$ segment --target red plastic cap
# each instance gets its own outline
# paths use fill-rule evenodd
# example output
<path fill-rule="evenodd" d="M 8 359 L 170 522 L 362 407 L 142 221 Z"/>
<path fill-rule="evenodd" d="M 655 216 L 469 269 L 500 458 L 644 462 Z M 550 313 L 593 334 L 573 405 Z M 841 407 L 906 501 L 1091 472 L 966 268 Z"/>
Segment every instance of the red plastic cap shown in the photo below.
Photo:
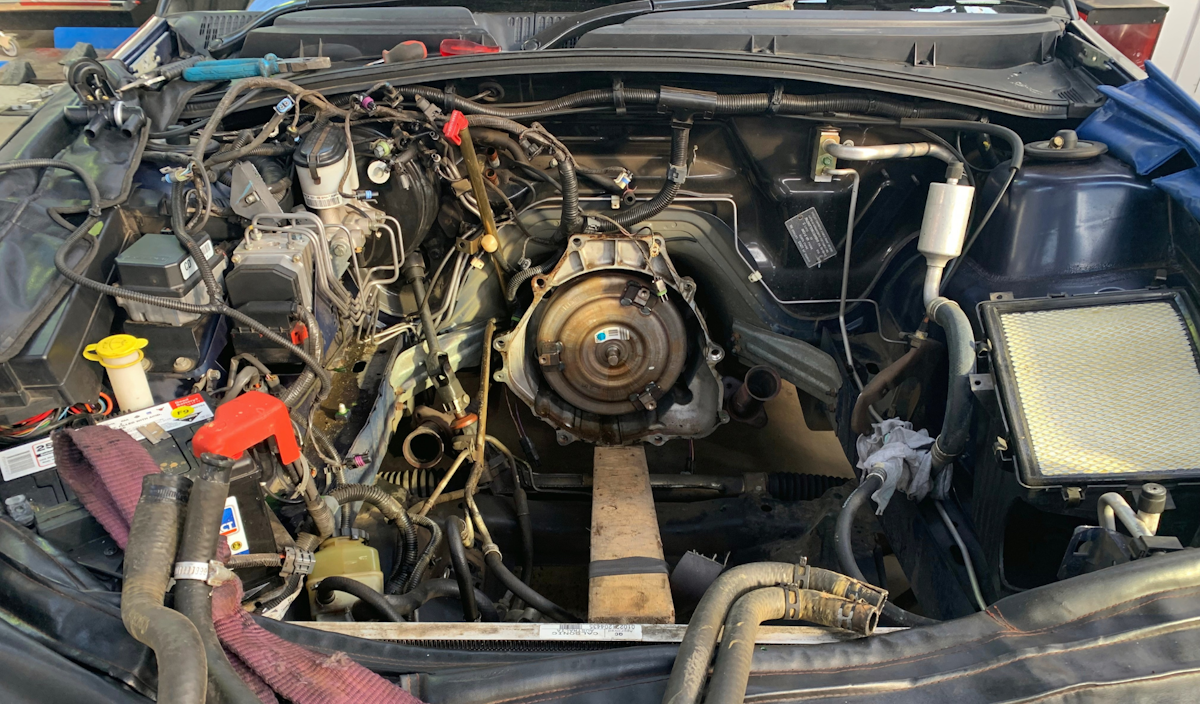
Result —
<path fill-rule="evenodd" d="M 468 40 L 460 39 L 444 39 L 439 46 L 439 51 L 442 56 L 452 56 L 477 54 L 500 53 L 500 46 L 488 46 Z"/>
<path fill-rule="evenodd" d="M 292 426 L 288 409 L 280 399 L 262 392 L 250 391 L 216 408 L 214 419 L 197 430 L 193 438 L 192 447 L 195 456 L 199 457 L 207 451 L 235 460 L 240 459 L 247 449 L 273 438 L 281 461 L 285 464 L 290 464 L 300 459 L 301 454 Z"/>
<path fill-rule="evenodd" d="M 290 335 L 292 343 L 296 345 L 300 345 L 308 339 L 309 333 L 307 326 L 303 322 L 297 321 L 290 330 Z"/>
<path fill-rule="evenodd" d="M 453 110 L 443 128 L 443 133 L 447 139 L 457 145 L 461 145 L 462 142 L 460 132 L 468 126 L 466 116 L 458 110 Z"/>

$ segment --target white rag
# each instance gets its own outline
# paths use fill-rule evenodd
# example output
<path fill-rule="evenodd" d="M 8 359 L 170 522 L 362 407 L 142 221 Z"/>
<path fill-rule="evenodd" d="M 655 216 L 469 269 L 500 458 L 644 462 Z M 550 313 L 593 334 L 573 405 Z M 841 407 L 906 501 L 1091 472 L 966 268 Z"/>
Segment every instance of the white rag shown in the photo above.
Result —
<path fill-rule="evenodd" d="M 934 496 L 944 498 L 948 490 L 951 473 L 947 465 L 936 478 L 931 476 L 931 460 L 930 449 L 934 442 L 926 430 L 914 431 L 910 422 L 894 418 L 873 424 L 872 435 L 860 435 L 856 444 L 859 460 L 857 467 L 864 470 L 864 475 L 873 471 L 880 471 L 885 477 L 882 485 L 871 497 L 878 506 L 876 514 L 881 516 L 895 492 L 899 489 L 915 501 L 921 501 L 932 492 Z"/>

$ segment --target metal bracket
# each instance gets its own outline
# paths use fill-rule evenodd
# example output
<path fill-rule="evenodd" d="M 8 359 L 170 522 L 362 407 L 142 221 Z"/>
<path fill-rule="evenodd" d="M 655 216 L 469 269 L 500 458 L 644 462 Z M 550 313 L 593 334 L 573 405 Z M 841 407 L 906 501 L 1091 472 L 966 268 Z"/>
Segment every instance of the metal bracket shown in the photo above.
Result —
<path fill-rule="evenodd" d="M 652 382 L 645 387 L 641 393 L 630 394 L 629 400 L 637 407 L 643 410 L 650 411 L 657 409 L 657 400 L 663 395 L 663 391 L 658 387 L 656 383 Z"/>
<path fill-rule="evenodd" d="M 652 291 L 639 282 L 635 281 L 629 281 L 623 294 L 620 300 L 622 306 L 638 306 L 643 316 L 650 316 L 653 309 L 657 304 L 658 300 L 654 295 Z"/>
<path fill-rule="evenodd" d="M 560 370 L 564 367 L 561 357 L 563 350 L 563 344 L 559 341 L 540 341 L 538 344 L 538 357 L 539 365 L 543 367 L 552 367 Z"/>
<path fill-rule="evenodd" d="M 254 165 L 244 160 L 234 164 L 232 171 L 230 206 L 237 215 L 249 219 L 263 213 L 282 213 L 282 210 Z"/>

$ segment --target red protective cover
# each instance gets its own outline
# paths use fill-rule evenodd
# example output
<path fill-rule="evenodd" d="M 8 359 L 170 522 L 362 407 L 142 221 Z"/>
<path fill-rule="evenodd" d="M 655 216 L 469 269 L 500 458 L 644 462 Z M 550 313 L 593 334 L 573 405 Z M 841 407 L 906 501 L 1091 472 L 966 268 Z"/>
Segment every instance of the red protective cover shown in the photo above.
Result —
<path fill-rule="evenodd" d="M 281 460 L 285 464 L 290 464 L 298 460 L 301 454 L 292 426 L 288 409 L 280 399 L 262 392 L 250 391 L 216 408 L 213 420 L 203 426 L 195 433 L 192 443 L 194 455 L 200 457 L 205 451 L 233 459 L 240 459 L 246 450 L 273 437 Z"/>

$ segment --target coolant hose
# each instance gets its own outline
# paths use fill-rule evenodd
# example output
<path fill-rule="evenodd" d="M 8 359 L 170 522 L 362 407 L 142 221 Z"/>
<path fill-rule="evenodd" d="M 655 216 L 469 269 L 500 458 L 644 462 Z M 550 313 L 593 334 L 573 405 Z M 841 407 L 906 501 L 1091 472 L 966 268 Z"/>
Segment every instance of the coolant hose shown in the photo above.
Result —
<path fill-rule="evenodd" d="M 331 602 L 333 598 L 332 591 L 340 591 L 349 594 L 365 602 L 377 611 L 389 621 L 394 622 L 403 622 L 403 617 L 382 594 L 363 583 L 347 577 L 331 576 L 323 579 L 315 585 L 317 603 L 326 604 Z"/>
<path fill-rule="evenodd" d="M 861 507 L 868 501 L 870 496 L 882 486 L 884 477 L 881 473 L 873 471 L 866 476 L 848 496 L 838 514 L 835 526 L 834 541 L 837 555 L 842 572 L 860 581 L 867 581 L 856 561 L 853 553 L 852 534 L 854 519 Z"/>
<path fill-rule="evenodd" d="M 686 175 L 690 125 L 677 124 L 673 126 L 669 167 L 662 186 L 658 192 L 649 200 L 615 212 L 610 218 L 616 222 L 598 221 L 598 229 L 603 232 L 611 232 L 634 225 L 657 215 L 670 206 L 681 189 Z"/>
<path fill-rule="evenodd" d="M 209 683 L 208 701 L 232 704 L 259 704 L 259 698 L 244 682 L 230 664 L 215 631 L 212 612 L 212 588 L 203 578 L 184 578 L 188 574 L 201 576 L 208 573 L 208 565 L 216 553 L 233 460 L 207 453 L 201 459 L 198 477 L 193 480 L 177 558 L 174 608 L 186 616 L 196 628 L 203 642 L 207 663 Z M 188 567 L 200 568 L 189 572 Z"/>
<path fill-rule="evenodd" d="M 927 310 L 929 317 L 942 327 L 946 334 L 949 360 L 949 377 L 947 397 L 943 426 L 931 449 L 932 467 L 935 472 L 950 463 L 966 449 L 969 436 L 973 406 L 970 376 L 975 366 L 974 333 L 969 320 L 957 303 L 943 297 L 938 297 L 929 302 Z"/>
<path fill-rule="evenodd" d="M 186 616 L 163 605 L 164 596 L 173 571 L 182 515 L 191 483 L 186 477 L 159 473 L 143 477 L 141 494 L 133 518 L 125 554 L 121 607 L 122 620 L 127 630 L 134 638 L 152 649 L 159 664 L 157 701 L 175 704 L 200 704 L 205 701 L 207 690 L 207 661 L 204 644 L 195 626 Z"/>
<path fill-rule="evenodd" d="M 663 700 L 664 704 L 693 704 L 698 701 L 722 624 L 735 601 L 751 590 L 782 585 L 796 585 L 800 588 L 864 603 L 876 609 L 885 602 L 886 592 L 863 582 L 831 571 L 800 564 L 773 562 L 761 562 L 737 566 L 720 575 L 708 588 L 696 608 L 680 645 Z"/>
<path fill-rule="evenodd" d="M 371 504 L 377 508 L 386 518 L 397 526 L 403 546 L 402 560 L 395 566 L 388 580 L 389 584 L 397 583 L 403 585 L 416 568 L 418 559 L 418 541 L 415 526 L 411 517 L 399 502 L 377 486 L 361 484 L 348 484 L 333 489 L 327 495 L 340 505 L 361 501 Z"/>
<path fill-rule="evenodd" d="M 402 616 L 407 616 L 432 599 L 444 597 L 457 598 L 465 604 L 468 598 L 477 605 L 483 622 L 499 622 L 499 615 L 492 601 L 480 589 L 468 588 L 465 592 L 457 581 L 449 579 L 432 579 L 426 581 L 410 592 L 402 595 L 389 595 L 385 598 Z M 468 594 L 464 599 L 463 594 Z"/>
<path fill-rule="evenodd" d="M 763 562 L 737 566 L 723 573 L 708 587 L 695 610 L 680 645 L 663 698 L 663 704 L 694 704 L 698 701 L 716 645 L 719 631 L 730 608 L 736 600 L 751 590 L 783 584 L 800 583 L 805 566 L 786 563 Z"/>
<path fill-rule="evenodd" d="M 829 627 L 845 629 L 864 635 L 870 635 L 874 630 L 878 617 L 878 606 L 821 593 L 814 590 L 779 587 L 769 587 L 755 590 L 739 598 L 730 610 L 724 625 L 721 647 L 705 697 L 705 703 L 722 704 L 742 701 L 745 696 L 758 632 L 763 622 L 770 620 L 808 621 Z"/>
<path fill-rule="evenodd" d="M 845 501 L 837 517 L 834 536 L 835 548 L 842 572 L 861 582 L 867 583 L 854 557 L 852 543 L 852 531 L 854 518 L 863 504 L 867 502 L 870 496 L 882 486 L 884 476 L 878 472 L 871 472 L 866 476 Z M 915 627 L 935 624 L 939 621 L 909 612 L 888 601 L 883 604 L 881 616 L 889 625 L 905 627 Z"/>
<path fill-rule="evenodd" d="M 489 569 L 503 585 L 507 589 L 530 606 L 546 616 L 562 623 L 578 623 L 579 619 L 564 609 L 532 589 L 518 578 L 505 566 L 498 550 L 493 546 L 484 546 L 485 562 Z"/>
<path fill-rule="evenodd" d="M 453 567 L 459 590 L 465 622 L 474 622 L 479 620 L 479 613 L 473 587 L 473 582 L 461 536 L 465 527 L 461 518 L 455 515 L 448 515 L 445 520 L 445 532 L 451 563 Z"/>

